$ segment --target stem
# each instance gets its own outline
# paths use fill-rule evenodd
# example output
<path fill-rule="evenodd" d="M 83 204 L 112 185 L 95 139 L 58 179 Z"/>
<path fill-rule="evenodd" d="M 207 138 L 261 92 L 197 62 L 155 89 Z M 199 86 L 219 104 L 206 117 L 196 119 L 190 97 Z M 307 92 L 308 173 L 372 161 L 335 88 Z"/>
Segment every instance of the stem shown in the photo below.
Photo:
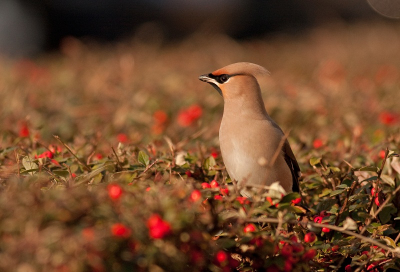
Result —
<path fill-rule="evenodd" d="M 91 171 L 90 167 L 84 162 L 77 157 L 68 145 L 67 145 L 62 141 L 58 135 L 53 135 L 53 137 L 59 141 L 75 158 L 78 162 L 80 164 L 89 172 Z"/>
<path fill-rule="evenodd" d="M 122 170 L 122 166 L 118 156 L 117 153 L 116 153 L 114 148 L 112 146 L 112 150 L 116 158 L 117 162 L 117 171 L 121 171 Z"/>

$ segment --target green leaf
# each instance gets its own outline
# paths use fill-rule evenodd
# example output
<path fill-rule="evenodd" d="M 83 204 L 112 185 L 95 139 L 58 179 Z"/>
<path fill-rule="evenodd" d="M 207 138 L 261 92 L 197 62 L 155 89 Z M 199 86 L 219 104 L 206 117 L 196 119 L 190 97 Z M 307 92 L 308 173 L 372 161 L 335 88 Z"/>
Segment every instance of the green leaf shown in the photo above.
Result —
<path fill-rule="evenodd" d="M 382 182 L 383 180 L 384 182 L 392 187 L 395 187 L 395 182 L 390 176 L 386 175 L 381 175 Z"/>
<path fill-rule="evenodd" d="M 203 165 L 203 169 L 208 170 L 212 170 L 210 169 L 216 165 L 216 161 L 215 161 L 214 157 L 211 156 L 209 157 L 204 161 Z"/>
<path fill-rule="evenodd" d="M 373 172 L 377 173 L 380 169 L 378 167 L 374 166 L 366 166 L 361 168 L 360 167 L 359 171 L 366 171 Z"/>
<path fill-rule="evenodd" d="M 340 194 L 345 190 L 343 189 L 341 190 L 336 190 L 331 192 L 330 195 L 331 196 L 335 196 Z"/>
<path fill-rule="evenodd" d="M 334 199 L 325 199 L 327 200 L 322 200 L 322 201 L 318 203 L 317 207 L 317 211 L 321 211 L 324 210 L 328 211 L 335 205 L 337 201 Z"/>
<path fill-rule="evenodd" d="M 286 195 L 281 199 L 280 203 L 289 203 L 293 200 L 299 198 L 300 198 L 300 197 L 299 193 L 293 192 L 291 193 L 290 193 Z"/>
<path fill-rule="evenodd" d="M 320 195 L 319 193 L 319 197 L 322 197 L 330 194 L 332 190 L 328 188 L 324 188 L 321 193 Z"/>
<path fill-rule="evenodd" d="M 393 204 L 388 204 L 390 205 L 385 206 L 379 214 L 379 218 L 382 224 L 385 224 L 390 221 L 391 217 L 391 214 L 393 214 L 397 212 L 397 208 L 394 207 Z"/>
<path fill-rule="evenodd" d="M 316 166 L 314 165 L 320 164 L 321 160 L 321 157 L 314 157 L 310 159 L 310 165 L 312 166 Z"/>
<path fill-rule="evenodd" d="M 0 154 L 1 156 L 6 154 L 17 149 L 19 147 L 15 146 L 12 146 L 14 147 L 10 147 L 0 150 Z"/>
<path fill-rule="evenodd" d="M 340 172 L 340 169 L 337 167 L 331 166 L 327 167 L 333 172 Z"/>
<path fill-rule="evenodd" d="M 395 248 L 396 248 L 396 245 L 393 239 L 389 237 L 385 236 L 381 237 L 381 239 L 385 241 L 387 245 L 392 247 Z"/>
<path fill-rule="evenodd" d="M 138 156 L 138 162 L 146 166 L 150 165 L 149 164 L 149 156 L 143 151 L 139 151 Z"/>
<path fill-rule="evenodd" d="M 223 248 L 230 248 L 236 246 L 236 241 L 232 239 L 226 238 L 221 238 L 217 240 L 218 245 L 219 245 Z"/>
<path fill-rule="evenodd" d="M 343 189 L 350 187 L 347 185 L 349 184 L 342 184 L 344 183 L 341 184 L 337 186 L 336 187 L 336 188 Z"/>
<path fill-rule="evenodd" d="M 368 181 L 374 181 L 378 179 L 378 177 L 377 176 L 373 176 L 368 178 L 364 180 L 363 181 L 363 182 Z"/>
<path fill-rule="evenodd" d="M 33 159 L 28 156 L 26 156 L 22 159 L 22 163 L 25 169 L 27 170 L 31 170 L 38 169 L 38 165 L 35 163 Z"/>
<path fill-rule="evenodd" d="M 66 170 L 53 170 L 53 173 L 59 176 L 65 177 L 69 177 L 69 172 Z"/>

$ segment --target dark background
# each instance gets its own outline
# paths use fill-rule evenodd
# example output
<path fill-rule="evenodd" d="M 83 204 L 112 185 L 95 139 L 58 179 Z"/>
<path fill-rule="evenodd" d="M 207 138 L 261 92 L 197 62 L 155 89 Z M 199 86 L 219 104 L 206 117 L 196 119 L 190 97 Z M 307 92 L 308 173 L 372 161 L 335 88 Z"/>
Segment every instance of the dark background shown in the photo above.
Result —
<path fill-rule="evenodd" d="M 57 49 L 63 37 L 70 36 L 81 38 L 87 38 L 102 42 L 114 41 L 131 37 L 137 34 L 156 31 L 167 41 L 183 38 L 199 31 L 208 32 L 223 32 L 236 39 L 245 39 L 262 36 L 269 33 L 282 32 L 295 35 L 312 27 L 329 23 L 339 22 L 346 24 L 362 20 L 386 20 L 392 23 L 398 23 L 398 21 L 385 18 L 373 10 L 366 0 L 337 0 L 333 1 L 325 0 L 258 0 L 163 0 L 25 0 L 0 0 L 0 53 L 13 57 L 31 56 L 41 52 Z"/>

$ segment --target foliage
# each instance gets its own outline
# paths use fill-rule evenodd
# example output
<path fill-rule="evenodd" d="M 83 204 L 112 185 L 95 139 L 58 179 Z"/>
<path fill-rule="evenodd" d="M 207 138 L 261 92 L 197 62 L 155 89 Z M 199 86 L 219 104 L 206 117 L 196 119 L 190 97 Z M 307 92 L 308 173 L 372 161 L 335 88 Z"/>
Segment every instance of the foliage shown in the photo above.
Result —
<path fill-rule="evenodd" d="M 400 55 L 397 48 L 378 49 L 400 40 L 398 27 L 382 25 L 312 31 L 301 40 L 278 37 L 270 40 L 238 43 L 217 35 L 211 44 L 205 37 L 195 36 L 175 46 L 154 43 L 148 44 L 138 38 L 120 45 L 103 47 L 69 38 L 61 46 L 62 53 L 33 60 L 14 61 L 4 60 L 0 65 L 1 116 L 3 124 L 0 134 L 0 238 L 0 271 L 332 271 L 379 271 L 400 268 L 399 245 L 400 163 L 396 155 L 400 147 L 399 118 L 397 111 Z M 292 127 L 290 141 L 302 170 L 302 201 L 297 193 L 282 194 L 273 188 L 258 191 L 251 199 L 242 197 L 226 173 L 218 150 L 217 135 L 223 100 L 206 85 L 196 81 L 196 76 L 237 60 L 237 55 L 268 67 L 274 72 L 272 77 L 260 80 L 265 93 L 267 110 L 284 127 Z M 377 49 L 374 54 L 363 46 L 375 34 L 371 48 Z M 349 48 L 337 52 L 338 44 L 348 44 Z M 286 63 L 274 58 L 278 55 L 287 58 Z M 366 55 L 371 65 L 363 65 Z M 219 54 L 223 45 L 226 56 Z"/>

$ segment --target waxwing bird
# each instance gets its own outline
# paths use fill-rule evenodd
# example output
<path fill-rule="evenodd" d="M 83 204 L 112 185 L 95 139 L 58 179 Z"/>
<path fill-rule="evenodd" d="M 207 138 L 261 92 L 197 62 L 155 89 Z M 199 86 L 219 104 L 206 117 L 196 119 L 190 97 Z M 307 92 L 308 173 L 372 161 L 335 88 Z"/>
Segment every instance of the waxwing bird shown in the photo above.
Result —
<path fill-rule="evenodd" d="M 199 76 L 200 80 L 209 83 L 224 97 L 224 110 L 219 132 L 221 154 L 229 176 L 236 181 L 243 195 L 251 196 L 251 191 L 245 188 L 259 188 L 264 185 L 270 185 L 278 181 L 287 192 L 294 191 L 299 192 L 299 186 L 300 168 L 288 142 L 282 130 L 267 113 L 261 94 L 261 90 L 256 77 L 270 74 L 264 67 L 251 63 L 241 62 L 226 66 L 211 73 Z"/>

